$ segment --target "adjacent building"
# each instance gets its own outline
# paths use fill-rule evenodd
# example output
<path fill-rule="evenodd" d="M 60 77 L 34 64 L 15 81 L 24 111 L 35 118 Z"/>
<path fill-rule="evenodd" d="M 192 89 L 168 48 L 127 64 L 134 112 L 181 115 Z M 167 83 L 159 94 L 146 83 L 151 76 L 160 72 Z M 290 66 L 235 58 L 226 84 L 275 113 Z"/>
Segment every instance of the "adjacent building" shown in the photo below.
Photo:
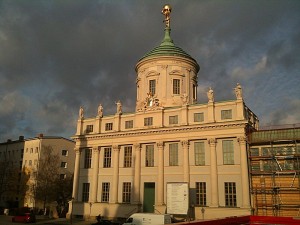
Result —
<path fill-rule="evenodd" d="M 44 171 L 39 171 L 39 163 L 50 147 L 53 151 L 53 154 L 58 155 L 60 159 L 60 176 L 62 180 L 68 175 L 72 175 L 74 170 L 74 164 L 75 156 L 74 149 L 75 143 L 71 140 L 61 137 L 45 136 L 41 133 L 38 137 L 25 139 L 21 135 L 18 141 L 14 141 L 8 140 L 8 141 L 0 144 L 0 159 L 1 165 L 4 165 L 0 178 L 2 178 L 1 183 L 1 190 L 6 190 L 1 195 L 0 204 L 4 207 L 20 207 L 25 206 L 33 208 L 43 208 L 43 204 L 41 202 L 37 202 L 35 198 L 35 188 L 38 184 L 36 181 L 36 174 Z M 6 177 L 13 175 L 10 179 Z"/>
<path fill-rule="evenodd" d="M 251 190 L 253 209 L 253 215 L 276 216 L 284 216 L 295 217 L 300 215 L 300 143 L 300 124 L 296 124 L 292 126 L 288 126 L 270 127 L 263 130 L 255 131 L 249 135 L 249 143 L 250 147 L 249 152 L 249 156 L 251 184 Z"/>
<path fill-rule="evenodd" d="M 183 50 L 175 45 L 170 35 L 170 8 L 167 4 L 163 10 L 166 24 L 164 36 L 161 44 L 143 56 L 136 64 L 136 83 L 137 95 L 135 112 L 129 113 L 123 113 L 121 101 L 116 102 L 116 114 L 103 116 L 103 108 L 100 103 L 97 116 L 91 118 L 84 118 L 84 109 L 80 107 L 76 133 L 72 138 L 76 141 L 73 198 L 69 213 L 87 218 L 100 214 L 109 218 L 121 217 L 125 218 L 135 212 L 179 213 L 196 219 L 243 215 L 251 215 L 251 208 L 248 169 L 247 136 L 251 131 L 258 129 L 258 118 L 246 105 L 243 99 L 241 86 L 237 84 L 232 99 L 220 102 L 214 101 L 214 93 L 211 88 L 207 88 L 207 102 L 197 103 L 198 72 L 200 68 L 196 60 Z M 181 190 L 185 198 L 181 200 L 180 195 L 171 192 Z M 172 185 L 179 189 L 171 189 Z"/>

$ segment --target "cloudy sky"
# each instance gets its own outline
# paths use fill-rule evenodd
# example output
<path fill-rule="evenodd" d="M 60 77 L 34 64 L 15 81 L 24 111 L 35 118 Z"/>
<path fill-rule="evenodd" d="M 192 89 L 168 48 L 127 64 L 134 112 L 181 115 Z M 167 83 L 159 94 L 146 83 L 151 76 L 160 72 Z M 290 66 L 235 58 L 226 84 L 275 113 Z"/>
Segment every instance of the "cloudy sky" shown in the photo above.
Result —
<path fill-rule="evenodd" d="M 127 0 L 120 1 L 82 0 L 1 0 L 0 5 L 0 141 L 14 140 L 23 134 L 25 138 L 34 137 L 41 132 L 47 135 L 58 135 L 68 138 L 75 133 L 79 107 L 85 107 L 85 117 L 94 117 L 100 102 L 104 107 L 104 114 L 108 115 L 115 112 L 115 101 L 122 100 L 124 112 L 134 112 L 135 106 L 136 88 L 135 84 L 136 74 L 134 68 L 138 60 L 146 53 L 161 43 L 164 32 L 163 16 L 160 11 L 165 3 L 171 4 L 173 9 L 171 16 L 172 37 L 175 43 L 197 60 L 201 68 L 198 80 L 198 102 L 207 102 L 206 92 L 210 86 L 214 89 L 216 101 L 234 99 L 233 89 L 238 81 L 243 87 L 245 104 L 259 117 L 261 125 L 300 123 L 300 0 L 219 0 L 159 1 Z"/>

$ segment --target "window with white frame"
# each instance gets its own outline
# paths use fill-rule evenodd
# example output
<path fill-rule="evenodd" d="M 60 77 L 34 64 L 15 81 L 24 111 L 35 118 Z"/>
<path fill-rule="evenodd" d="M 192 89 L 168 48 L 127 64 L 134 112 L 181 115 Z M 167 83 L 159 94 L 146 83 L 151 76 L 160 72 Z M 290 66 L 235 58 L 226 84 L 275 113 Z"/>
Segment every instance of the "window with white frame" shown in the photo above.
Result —
<path fill-rule="evenodd" d="M 62 156 L 68 156 L 68 150 L 62 150 Z"/>
<path fill-rule="evenodd" d="M 172 166 L 178 166 L 178 143 L 173 143 L 169 144 L 169 165 Z"/>
<path fill-rule="evenodd" d="M 196 204 L 200 206 L 206 206 L 206 182 L 196 182 Z"/>
<path fill-rule="evenodd" d="M 180 94 L 180 79 L 173 79 L 173 94 Z"/>
<path fill-rule="evenodd" d="M 124 149 L 124 167 L 131 167 L 132 165 L 132 146 L 125 146 Z"/>
<path fill-rule="evenodd" d="M 195 165 L 197 166 L 201 166 L 205 165 L 205 147 L 204 142 L 194 142 L 194 147 L 195 161 Z"/>
<path fill-rule="evenodd" d="M 153 167 L 154 165 L 154 145 L 146 145 L 146 151 L 145 158 L 146 156 L 145 162 L 145 166 L 148 167 Z"/>
<path fill-rule="evenodd" d="M 236 189 L 236 183 L 234 182 L 226 182 L 224 183 L 225 193 L 225 206 L 228 207 L 235 207 L 237 206 Z"/>
<path fill-rule="evenodd" d="M 102 191 L 101 202 L 109 202 L 110 185 L 110 183 L 106 182 L 105 182 L 103 183 L 102 184 Z"/>
<path fill-rule="evenodd" d="M 82 202 L 88 202 L 89 200 L 89 195 L 90 183 L 83 183 L 82 196 Z"/>
<path fill-rule="evenodd" d="M 106 168 L 110 168 L 111 166 L 111 149 L 110 147 L 106 147 L 105 149 L 104 147 L 104 152 L 103 163 L 103 167 Z"/>
<path fill-rule="evenodd" d="M 105 126 L 105 131 L 109 131 L 113 129 L 113 123 L 106 123 Z"/>
<path fill-rule="evenodd" d="M 169 116 L 169 124 L 171 125 L 178 124 L 178 115 L 174 115 L 176 116 Z"/>
<path fill-rule="evenodd" d="M 67 162 L 61 162 L 61 168 L 67 168 Z"/>
<path fill-rule="evenodd" d="M 148 118 L 144 118 L 144 126 L 149 126 L 153 125 L 153 117 L 146 117 Z"/>
<path fill-rule="evenodd" d="M 149 93 L 151 93 L 153 95 L 157 94 L 156 93 L 156 80 L 149 80 Z"/>
<path fill-rule="evenodd" d="M 203 122 L 204 120 L 204 113 L 194 113 L 194 122 Z"/>
<path fill-rule="evenodd" d="M 92 154 L 92 149 L 90 148 L 85 148 L 84 151 L 84 168 L 91 168 Z"/>
<path fill-rule="evenodd" d="M 125 203 L 130 203 L 131 201 L 131 182 L 125 182 L 123 183 L 123 187 L 122 202 Z"/>
<path fill-rule="evenodd" d="M 223 158 L 223 164 L 226 165 L 233 165 L 234 163 L 234 149 L 233 140 L 223 140 L 222 142 Z"/>
<path fill-rule="evenodd" d="M 228 119 L 232 119 L 232 110 L 230 109 L 228 110 L 221 110 L 221 119 L 223 120 Z"/>

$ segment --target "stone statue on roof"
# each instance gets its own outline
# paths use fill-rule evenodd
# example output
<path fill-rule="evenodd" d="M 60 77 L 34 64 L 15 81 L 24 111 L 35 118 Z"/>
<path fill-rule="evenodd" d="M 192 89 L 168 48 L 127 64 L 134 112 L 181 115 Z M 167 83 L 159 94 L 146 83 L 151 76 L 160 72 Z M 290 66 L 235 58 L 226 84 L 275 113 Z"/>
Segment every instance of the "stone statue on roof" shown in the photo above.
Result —
<path fill-rule="evenodd" d="M 100 104 L 99 103 L 98 110 L 98 117 L 102 118 L 103 116 L 103 106 Z"/>
<path fill-rule="evenodd" d="M 237 85 L 234 89 L 236 97 L 237 101 L 238 100 L 242 99 L 242 88 L 240 84 L 238 82 Z"/>
<path fill-rule="evenodd" d="M 122 105 L 120 100 L 119 100 L 115 103 L 117 106 L 117 114 L 121 115 L 122 113 Z"/>
<path fill-rule="evenodd" d="M 210 86 L 209 89 L 207 93 L 208 101 L 209 102 L 214 102 L 214 92 L 212 88 Z"/>
<path fill-rule="evenodd" d="M 84 117 L 84 110 L 82 106 L 80 106 L 79 113 L 79 119 L 83 119 Z"/>

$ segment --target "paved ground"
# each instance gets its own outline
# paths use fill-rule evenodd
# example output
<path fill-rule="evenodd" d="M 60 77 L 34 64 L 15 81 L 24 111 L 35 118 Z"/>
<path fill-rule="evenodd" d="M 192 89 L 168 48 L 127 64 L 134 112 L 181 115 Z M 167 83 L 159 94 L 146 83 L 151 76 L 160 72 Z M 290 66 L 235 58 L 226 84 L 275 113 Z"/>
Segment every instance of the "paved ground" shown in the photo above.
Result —
<path fill-rule="evenodd" d="M 71 225 L 71 221 L 64 218 L 54 219 L 50 219 L 43 216 L 37 216 L 37 221 L 35 224 L 54 225 Z M 12 216 L 10 216 L 0 215 L 0 225 L 13 225 L 13 224 L 17 225 L 18 224 L 23 224 L 21 223 L 12 223 L 11 220 Z M 85 221 L 77 219 L 73 219 L 72 224 L 77 225 L 90 225 L 96 222 L 97 221 Z"/>

